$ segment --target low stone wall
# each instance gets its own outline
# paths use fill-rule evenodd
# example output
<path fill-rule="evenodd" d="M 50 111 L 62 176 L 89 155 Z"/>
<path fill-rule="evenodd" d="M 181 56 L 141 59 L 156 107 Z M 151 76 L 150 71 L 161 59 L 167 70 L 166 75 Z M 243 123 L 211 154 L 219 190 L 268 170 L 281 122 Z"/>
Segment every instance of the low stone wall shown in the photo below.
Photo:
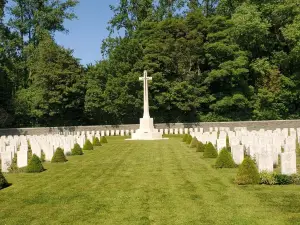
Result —
<path fill-rule="evenodd" d="M 246 127 L 250 130 L 258 130 L 262 128 L 266 130 L 273 130 L 277 128 L 296 128 L 300 127 L 300 120 L 279 120 L 275 121 L 251 121 L 229 122 L 210 122 L 188 123 L 180 123 L 158 124 L 154 125 L 157 129 L 178 128 L 192 128 L 201 127 L 207 130 L 211 127 L 229 127 L 231 130 L 235 127 Z M 62 132 L 92 131 L 111 130 L 127 130 L 138 129 L 139 125 L 137 124 L 130 124 L 132 125 L 98 126 L 82 126 L 60 127 L 55 127 L 33 128 L 20 128 L 0 129 L 0 136 L 17 135 L 39 135 Z"/>

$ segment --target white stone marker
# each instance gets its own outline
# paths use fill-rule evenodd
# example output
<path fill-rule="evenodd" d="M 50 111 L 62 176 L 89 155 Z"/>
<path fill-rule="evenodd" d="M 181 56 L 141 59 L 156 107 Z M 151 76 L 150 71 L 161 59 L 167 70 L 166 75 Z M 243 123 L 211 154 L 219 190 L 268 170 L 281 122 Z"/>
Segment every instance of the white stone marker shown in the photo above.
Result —
<path fill-rule="evenodd" d="M 116 130 L 115 132 L 116 136 L 120 136 L 120 130 Z"/>
<path fill-rule="evenodd" d="M 169 133 L 172 134 L 174 134 L 174 130 L 172 129 L 170 129 Z"/>
<path fill-rule="evenodd" d="M 267 171 L 268 172 L 273 172 L 273 156 L 272 152 L 267 151 L 263 151 L 258 154 L 258 166 L 259 172 Z"/>
<path fill-rule="evenodd" d="M 179 134 L 179 130 L 177 129 L 178 128 L 174 129 L 174 134 L 177 135 Z"/>
<path fill-rule="evenodd" d="M 125 135 L 125 131 L 123 130 L 121 130 L 120 135 L 123 136 Z"/>
<path fill-rule="evenodd" d="M 233 145 L 235 146 L 231 146 L 231 151 L 234 162 L 238 165 L 239 165 L 243 162 L 244 158 L 244 149 L 242 145 Z"/>
<path fill-rule="evenodd" d="M 107 135 L 105 136 L 110 136 L 110 131 L 108 130 L 106 130 L 105 134 Z"/>
<path fill-rule="evenodd" d="M 4 152 L 2 152 L 1 155 L 1 163 L 2 161 L 1 165 L 2 163 L 1 168 L 2 172 L 8 172 L 8 169 L 12 162 L 12 152 L 8 151 Z"/>
<path fill-rule="evenodd" d="M 189 129 L 188 128 L 184 128 L 184 134 L 189 134 Z"/>
<path fill-rule="evenodd" d="M 281 153 L 281 173 L 287 175 L 295 174 L 297 173 L 296 162 L 296 152 L 284 152 L 286 153 Z"/>
<path fill-rule="evenodd" d="M 217 139 L 217 149 L 219 153 L 223 148 L 226 148 L 226 139 Z"/>
<path fill-rule="evenodd" d="M 105 133 L 102 129 L 101 134 L 101 136 L 105 136 Z"/>
<path fill-rule="evenodd" d="M 168 135 L 169 133 L 169 129 L 165 129 L 164 132 L 164 134 Z"/>
<path fill-rule="evenodd" d="M 180 135 L 184 134 L 184 132 L 182 128 L 179 129 L 179 133 Z"/>
<path fill-rule="evenodd" d="M 125 131 L 126 136 L 129 136 L 130 135 L 130 131 L 128 130 Z"/>
<path fill-rule="evenodd" d="M 149 108 L 148 89 L 148 81 L 152 80 L 152 77 L 148 77 L 147 75 L 147 71 L 145 69 L 144 74 L 144 76 L 139 78 L 140 81 L 143 81 L 144 85 L 144 109 L 143 118 L 140 118 L 140 125 L 138 130 L 134 133 L 132 133 L 132 139 L 130 140 L 158 140 L 163 139 L 161 134 L 158 130 L 154 128 L 154 123 L 153 118 L 150 117 Z"/>
<path fill-rule="evenodd" d="M 19 168 L 26 167 L 28 163 L 28 152 L 26 151 L 18 151 L 17 154 L 17 165 Z"/>

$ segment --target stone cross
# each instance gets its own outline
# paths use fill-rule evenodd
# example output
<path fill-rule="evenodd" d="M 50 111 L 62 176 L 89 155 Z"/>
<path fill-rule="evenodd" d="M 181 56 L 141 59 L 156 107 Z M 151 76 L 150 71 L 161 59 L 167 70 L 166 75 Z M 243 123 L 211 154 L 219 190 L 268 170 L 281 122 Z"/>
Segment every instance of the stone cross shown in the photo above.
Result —
<path fill-rule="evenodd" d="M 139 80 L 144 82 L 144 111 L 143 118 L 150 118 L 149 107 L 148 90 L 148 81 L 153 79 L 151 78 L 153 77 L 149 77 L 147 76 L 147 72 L 145 69 L 144 73 L 144 77 L 140 77 Z"/>

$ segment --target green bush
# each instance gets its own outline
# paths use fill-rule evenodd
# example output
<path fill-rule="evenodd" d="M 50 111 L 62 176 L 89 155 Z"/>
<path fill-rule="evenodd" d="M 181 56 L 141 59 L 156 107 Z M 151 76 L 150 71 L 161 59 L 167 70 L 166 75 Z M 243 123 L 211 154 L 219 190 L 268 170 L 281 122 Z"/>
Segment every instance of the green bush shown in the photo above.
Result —
<path fill-rule="evenodd" d="M 190 145 L 192 141 L 192 139 L 193 139 L 191 135 L 188 135 L 186 142 L 186 144 Z"/>
<path fill-rule="evenodd" d="M 197 146 L 196 152 L 204 152 L 205 146 L 202 142 L 198 141 Z"/>
<path fill-rule="evenodd" d="M 249 157 L 245 157 L 245 158 L 242 163 L 239 167 L 237 175 L 235 179 L 235 182 L 240 185 L 253 184 L 259 184 L 260 180 L 260 176 L 257 168 L 254 161 Z"/>
<path fill-rule="evenodd" d="M 203 157 L 206 158 L 216 158 L 218 157 L 218 153 L 216 149 L 215 148 L 212 143 L 209 143 L 205 145 Z"/>
<path fill-rule="evenodd" d="M 190 144 L 190 148 L 196 148 L 198 145 L 198 141 L 196 137 L 194 137 L 191 142 Z"/>
<path fill-rule="evenodd" d="M 83 155 L 83 153 L 82 149 L 79 144 L 76 143 L 72 149 L 72 151 L 71 149 L 72 155 Z"/>
<path fill-rule="evenodd" d="M 17 153 L 15 153 L 10 166 L 8 168 L 9 173 L 18 173 L 20 172 L 18 167 L 17 164 Z"/>
<path fill-rule="evenodd" d="M 44 171 L 44 168 L 40 159 L 39 158 L 39 157 L 34 154 L 32 155 L 34 156 L 32 156 L 26 169 L 26 172 L 29 173 L 39 173 Z"/>
<path fill-rule="evenodd" d="M 186 142 L 188 137 L 187 133 L 186 135 L 185 133 L 182 140 L 182 142 Z"/>
<path fill-rule="evenodd" d="M 109 143 L 108 142 L 105 136 L 102 136 L 100 139 L 100 143 L 103 144 Z"/>
<path fill-rule="evenodd" d="M 260 174 L 260 184 L 271 185 L 275 185 L 276 183 L 276 178 L 275 180 L 276 173 L 262 172 Z"/>
<path fill-rule="evenodd" d="M 100 140 L 96 137 L 94 137 L 93 140 L 93 146 L 101 146 Z"/>
<path fill-rule="evenodd" d="M 83 145 L 83 150 L 93 150 L 93 146 L 91 142 L 87 139 L 85 142 L 84 147 Z"/>
<path fill-rule="evenodd" d="M 40 157 L 41 162 L 45 162 L 45 157 L 46 157 L 44 152 L 42 150 L 41 153 L 41 159 Z"/>
<path fill-rule="evenodd" d="M 300 176 L 297 174 L 293 174 L 292 176 L 291 174 L 292 183 L 298 185 L 300 185 Z"/>
<path fill-rule="evenodd" d="M 232 168 L 236 167 L 235 163 L 234 163 L 231 153 L 226 149 L 228 148 L 223 148 L 220 152 L 217 159 L 215 166 L 217 168 Z"/>
<path fill-rule="evenodd" d="M 52 158 L 51 163 L 62 163 L 67 161 L 67 160 L 64 154 L 64 150 L 61 148 L 57 148 Z"/>
<path fill-rule="evenodd" d="M 276 174 L 275 177 L 276 183 L 279 185 L 285 185 L 292 184 L 293 182 L 292 177 L 287 175 L 281 174 Z"/>
<path fill-rule="evenodd" d="M 0 169 L 0 190 L 9 186 L 9 185 L 6 179 L 2 173 Z"/>

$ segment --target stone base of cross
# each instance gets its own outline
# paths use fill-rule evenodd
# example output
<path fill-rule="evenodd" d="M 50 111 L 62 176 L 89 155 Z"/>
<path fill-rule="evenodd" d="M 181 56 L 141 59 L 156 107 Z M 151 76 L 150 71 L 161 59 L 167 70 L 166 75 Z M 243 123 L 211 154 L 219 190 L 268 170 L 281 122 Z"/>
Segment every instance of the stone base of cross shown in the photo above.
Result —
<path fill-rule="evenodd" d="M 153 79 L 152 78 L 147 76 L 147 72 L 145 69 L 144 74 L 144 76 L 139 78 L 140 81 L 143 81 L 144 85 L 144 109 L 143 118 L 140 118 L 140 126 L 138 130 L 134 133 L 133 132 L 132 137 L 130 140 L 163 140 L 162 135 L 158 130 L 154 128 L 154 125 L 153 118 L 150 117 L 149 108 L 148 88 L 148 81 Z"/>

